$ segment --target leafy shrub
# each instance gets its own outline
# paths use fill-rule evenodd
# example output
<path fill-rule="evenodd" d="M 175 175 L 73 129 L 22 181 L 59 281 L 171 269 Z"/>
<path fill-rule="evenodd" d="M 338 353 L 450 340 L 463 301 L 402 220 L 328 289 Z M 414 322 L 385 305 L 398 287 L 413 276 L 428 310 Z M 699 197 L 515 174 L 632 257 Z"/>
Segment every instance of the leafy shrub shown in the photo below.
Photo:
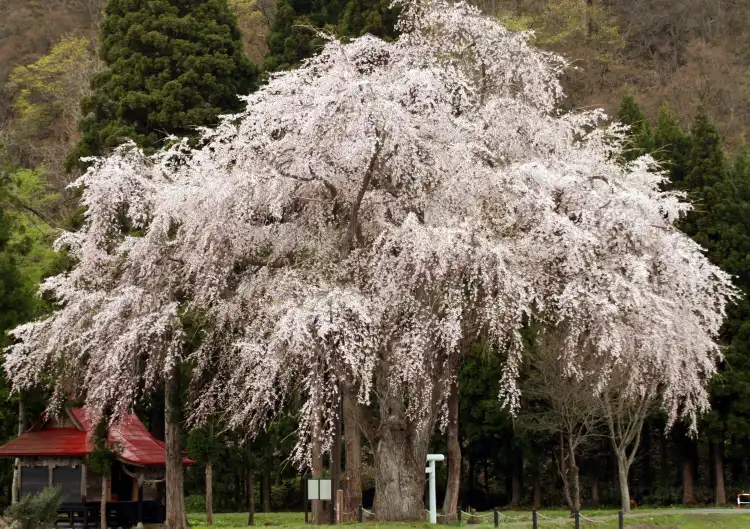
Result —
<path fill-rule="evenodd" d="M 60 506 L 62 490 L 59 486 L 47 488 L 35 495 L 25 495 L 16 503 L 12 505 L 5 511 L 5 515 L 11 522 L 11 529 L 46 529 L 54 524 L 57 517 L 57 512 Z"/>
<path fill-rule="evenodd" d="M 198 495 L 189 495 L 184 499 L 185 510 L 192 513 L 205 512 L 206 510 L 206 500 L 204 496 Z"/>

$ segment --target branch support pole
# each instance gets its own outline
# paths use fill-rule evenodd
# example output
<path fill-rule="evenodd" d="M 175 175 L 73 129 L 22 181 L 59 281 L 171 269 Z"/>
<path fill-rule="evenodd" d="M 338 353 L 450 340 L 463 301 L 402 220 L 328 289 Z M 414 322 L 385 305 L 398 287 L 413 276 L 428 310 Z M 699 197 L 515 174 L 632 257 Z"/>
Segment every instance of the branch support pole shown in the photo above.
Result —
<path fill-rule="evenodd" d="M 437 524 L 437 509 L 436 486 L 436 461 L 444 461 L 446 457 L 442 454 L 427 454 L 427 461 L 428 465 L 424 471 L 429 475 L 429 508 L 430 524 Z"/>

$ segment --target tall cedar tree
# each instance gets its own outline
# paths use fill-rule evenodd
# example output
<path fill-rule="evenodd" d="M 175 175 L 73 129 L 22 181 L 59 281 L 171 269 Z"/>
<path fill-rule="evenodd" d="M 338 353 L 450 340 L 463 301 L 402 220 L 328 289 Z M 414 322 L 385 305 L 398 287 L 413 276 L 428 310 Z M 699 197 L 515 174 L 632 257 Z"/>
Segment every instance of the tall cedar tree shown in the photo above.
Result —
<path fill-rule="evenodd" d="M 630 127 L 630 138 L 623 155 L 626 161 L 631 161 L 654 150 L 654 140 L 650 125 L 635 99 L 631 94 L 626 94 L 622 99 L 618 114 L 618 121 Z"/>
<path fill-rule="evenodd" d="M 299 65 L 301 61 L 313 55 L 323 47 L 323 40 L 315 34 L 315 29 L 322 29 L 339 37 L 356 37 L 366 34 L 371 34 L 387 40 L 396 36 L 395 27 L 398 11 L 390 7 L 390 0 L 277 0 L 277 11 L 267 37 L 269 50 L 264 63 L 264 70 L 269 71 L 277 71 L 293 68 Z"/>
<path fill-rule="evenodd" d="M 654 135 L 654 157 L 659 160 L 669 173 L 670 181 L 669 187 L 681 187 L 689 170 L 692 142 L 690 136 L 681 126 L 678 116 L 665 101 L 660 108 Z"/>
<path fill-rule="evenodd" d="M 93 79 L 93 94 L 82 101 L 83 117 L 80 123 L 81 140 L 67 157 L 66 167 L 82 166 L 81 157 L 104 154 L 129 138 L 148 151 L 154 151 L 168 135 L 189 136 L 195 133 L 195 127 L 216 125 L 219 115 L 241 110 L 244 104 L 237 94 L 248 94 L 257 84 L 257 69 L 243 53 L 241 35 L 232 12 L 228 8 L 226 0 L 109 0 L 101 31 L 101 57 L 107 67 Z"/>

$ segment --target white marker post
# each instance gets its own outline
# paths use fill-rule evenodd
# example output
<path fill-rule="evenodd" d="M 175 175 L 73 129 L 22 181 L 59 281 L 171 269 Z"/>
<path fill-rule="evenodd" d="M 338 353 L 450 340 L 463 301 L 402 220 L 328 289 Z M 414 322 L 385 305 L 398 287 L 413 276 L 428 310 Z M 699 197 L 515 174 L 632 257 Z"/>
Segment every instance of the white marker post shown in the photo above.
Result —
<path fill-rule="evenodd" d="M 425 473 L 429 474 L 429 505 L 430 523 L 435 524 L 437 523 L 436 476 L 436 470 L 435 461 L 444 461 L 446 457 L 442 454 L 428 454 L 427 457 L 428 466 Z"/>

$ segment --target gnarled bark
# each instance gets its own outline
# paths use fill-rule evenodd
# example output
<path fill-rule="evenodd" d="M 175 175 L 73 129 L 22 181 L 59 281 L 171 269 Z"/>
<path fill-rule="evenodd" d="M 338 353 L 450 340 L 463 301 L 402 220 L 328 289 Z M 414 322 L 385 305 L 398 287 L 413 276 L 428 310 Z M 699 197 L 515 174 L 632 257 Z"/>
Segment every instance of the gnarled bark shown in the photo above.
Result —
<path fill-rule="evenodd" d="M 424 520 L 424 500 L 425 469 L 428 446 L 428 437 L 420 435 L 419 431 L 406 425 L 388 423 L 380 426 L 375 451 L 375 475 L 376 487 L 374 505 L 374 511 L 378 519 L 385 521 L 408 520 Z"/>

